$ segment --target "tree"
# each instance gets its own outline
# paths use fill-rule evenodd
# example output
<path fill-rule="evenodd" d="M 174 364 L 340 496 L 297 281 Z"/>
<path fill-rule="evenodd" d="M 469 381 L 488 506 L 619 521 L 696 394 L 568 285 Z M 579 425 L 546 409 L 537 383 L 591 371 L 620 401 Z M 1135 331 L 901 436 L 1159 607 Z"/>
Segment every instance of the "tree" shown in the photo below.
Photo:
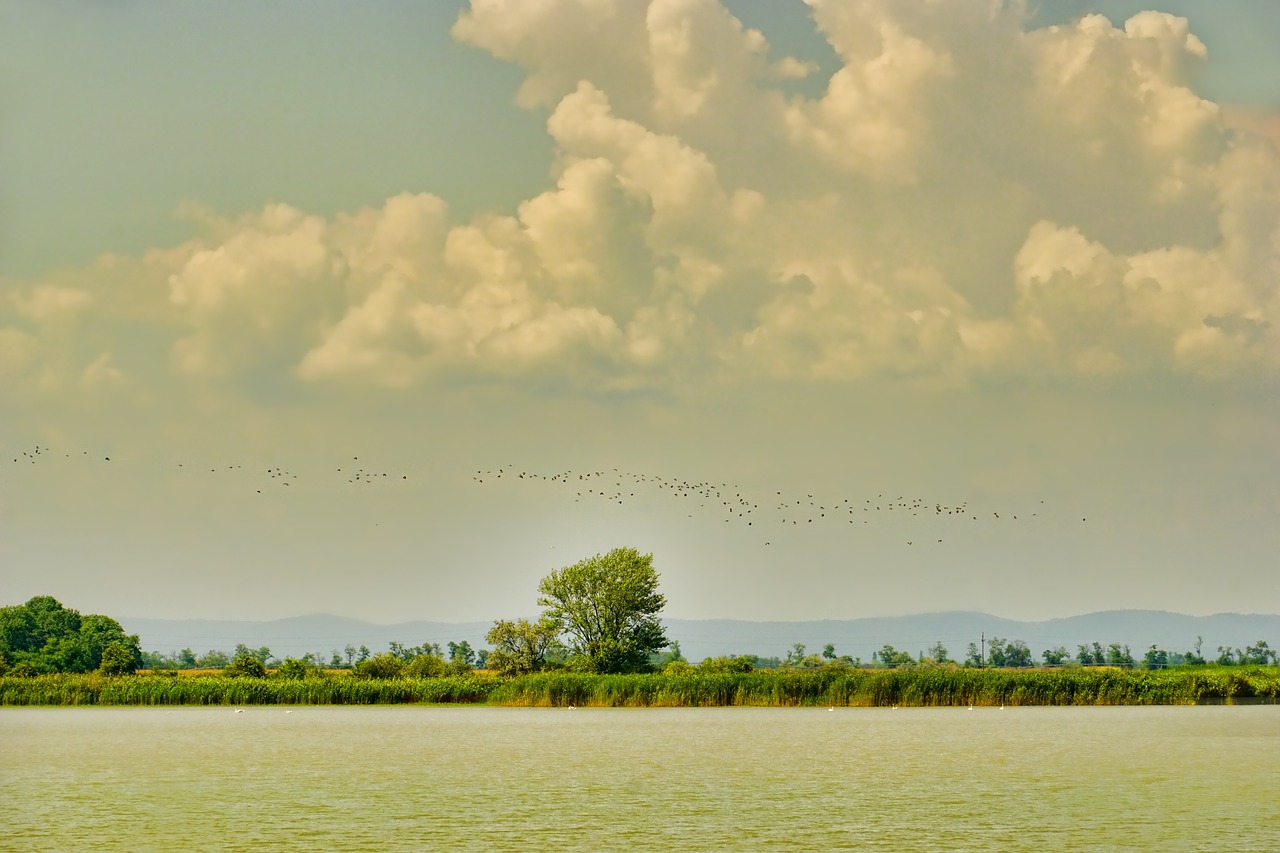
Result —
<path fill-rule="evenodd" d="M 464 640 L 458 643 L 450 642 L 447 645 L 450 663 L 456 665 L 460 668 L 464 666 L 468 670 L 474 667 L 476 660 L 476 652 L 473 650 L 468 641 Z"/>
<path fill-rule="evenodd" d="M 1133 668 L 1135 661 L 1130 651 L 1129 646 L 1116 643 L 1110 643 L 1107 650 L 1106 661 L 1107 665 L 1129 668 Z"/>
<path fill-rule="evenodd" d="M 231 663 L 231 658 L 223 651 L 211 649 L 204 655 L 199 658 L 197 662 L 198 667 L 204 669 L 213 669 L 225 667 Z"/>
<path fill-rule="evenodd" d="M 1185 663 L 1192 665 L 1205 665 L 1206 661 L 1201 653 L 1203 642 L 1203 637 L 1197 635 L 1197 639 L 1194 645 L 1194 652 L 1189 652 L 1184 655 Z"/>
<path fill-rule="evenodd" d="M 927 650 L 927 656 L 935 662 L 939 664 L 950 663 L 949 654 L 948 650 L 941 641 L 938 641 Z"/>
<path fill-rule="evenodd" d="M 266 678 L 266 665 L 251 651 L 245 651 L 237 654 L 231 662 L 223 668 L 223 673 L 230 677 Z"/>
<path fill-rule="evenodd" d="M 130 675 L 136 672 L 138 662 L 135 657 L 134 650 L 124 643 L 119 641 L 113 641 L 102 651 L 99 671 L 107 675 Z"/>
<path fill-rule="evenodd" d="M 560 647 L 559 638 L 563 629 L 559 621 L 545 617 L 534 624 L 522 618 L 516 621 L 497 620 L 485 638 L 494 648 L 487 656 L 486 665 L 504 675 L 516 675 L 539 671 L 545 667 L 548 655 Z"/>
<path fill-rule="evenodd" d="M 1159 649 L 1153 643 L 1144 656 L 1144 667 L 1149 670 L 1166 668 L 1169 664 L 1169 655 L 1165 650 Z"/>
<path fill-rule="evenodd" d="M 875 656 L 885 668 L 894 668 L 902 666 L 909 666 L 916 663 L 909 652 L 896 650 L 893 646 L 886 644 L 882 648 Z"/>
<path fill-rule="evenodd" d="M 835 645 L 831 643 L 828 643 L 823 646 L 822 657 L 828 661 L 835 660 L 837 657 Z"/>
<path fill-rule="evenodd" d="M 970 642 L 967 646 L 966 657 L 963 665 L 966 667 L 981 667 L 985 666 L 979 646 L 977 643 Z"/>
<path fill-rule="evenodd" d="M 666 604 L 665 597 L 657 592 L 658 576 L 652 565 L 652 555 L 641 555 L 635 549 L 623 547 L 586 559 L 551 573 L 539 585 L 539 605 L 544 608 L 544 617 L 559 621 L 570 638 L 572 651 L 588 660 L 592 670 L 602 673 L 641 671 L 646 668 L 649 656 L 669 643 L 657 615 Z"/>
<path fill-rule="evenodd" d="M 237 644 L 233 652 L 233 658 L 245 654 L 251 655 L 259 660 L 264 666 L 269 663 L 273 656 L 269 648 L 264 646 L 257 649 L 252 649 L 241 643 Z"/>
<path fill-rule="evenodd" d="M 0 608 L 0 651 L 16 664 L 27 662 L 38 672 L 90 672 L 100 667 L 104 650 L 112 643 L 120 643 L 132 653 L 135 669 L 143 661 L 137 635 L 126 635 L 117 621 L 102 615 L 81 615 L 78 611 L 67 608 L 51 596 L 35 596 L 24 605 Z"/>
<path fill-rule="evenodd" d="M 290 680 L 301 680 L 319 672 L 318 668 L 308 654 L 302 659 L 287 657 L 279 666 L 276 671 L 277 677 Z"/>
<path fill-rule="evenodd" d="M 129 672 L 135 671 L 142 664 L 142 655 L 138 635 L 126 635 L 122 627 L 116 620 L 103 615 L 91 614 L 82 617 L 78 631 L 78 652 L 75 671 L 88 671 L 99 668 L 105 662 L 105 650 L 114 645 L 124 647 L 132 657 L 133 665 Z"/>
<path fill-rule="evenodd" d="M 1253 645 L 1247 646 L 1244 651 L 1244 655 L 1243 662 L 1259 665 L 1265 665 L 1276 659 L 1276 652 L 1269 647 L 1267 641 L 1263 640 L 1259 640 Z"/>
<path fill-rule="evenodd" d="M 806 657 L 806 646 L 802 643 L 795 643 L 793 647 L 787 654 L 785 658 L 785 663 L 789 666 L 796 667 L 800 666 Z"/>
<path fill-rule="evenodd" d="M 406 660 L 392 652 L 385 652 L 373 656 L 359 662 L 354 669 L 354 676 L 362 678 L 393 679 L 402 676 L 406 667 Z"/>
<path fill-rule="evenodd" d="M 1044 651 L 1042 656 L 1044 663 L 1048 666 L 1060 666 L 1070 658 L 1070 654 L 1064 646 L 1059 646 L 1054 649 Z"/>
<path fill-rule="evenodd" d="M 1034 665 L 1032 654 L 1026 643 L 1021 640 L 1012 640 L 1005 647 L 1005 667 L 1030 667 Z"/>
<path fill-rule="evenodd" d="M 659 669 L 664 669 L 668 664 L 680 662 L 688 663 L 684 657 L 678 641 L 672 640 L 669 644 L 667 650 L 656 656 L 655 666 Z"/>
<path fill-rule="evenodd" d="M 987 658 L 990 665 L 997 668 L 1008 666 L 1006 651 L 1006 642 L 1003 638 L 997 637 L 992 637 L 987 644 Z"/>

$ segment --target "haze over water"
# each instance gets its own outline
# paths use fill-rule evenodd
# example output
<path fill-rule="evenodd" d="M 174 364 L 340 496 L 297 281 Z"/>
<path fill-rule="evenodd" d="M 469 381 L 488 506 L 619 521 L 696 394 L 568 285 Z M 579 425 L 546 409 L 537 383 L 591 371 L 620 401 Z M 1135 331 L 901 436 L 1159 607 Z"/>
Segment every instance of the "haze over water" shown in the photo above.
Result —
<path fill-rule="evenodd" d="M 9 815 L 0 830 L 0 848 L 31 850 L 232 850 L 755 849 L 1273 851 L 1280 848 L 1280 715 L 1274 706 L 1204 707 L 901 709 L 528 709 L 401 707 L 7 709 L 0 716 L 0 787 Z"/>

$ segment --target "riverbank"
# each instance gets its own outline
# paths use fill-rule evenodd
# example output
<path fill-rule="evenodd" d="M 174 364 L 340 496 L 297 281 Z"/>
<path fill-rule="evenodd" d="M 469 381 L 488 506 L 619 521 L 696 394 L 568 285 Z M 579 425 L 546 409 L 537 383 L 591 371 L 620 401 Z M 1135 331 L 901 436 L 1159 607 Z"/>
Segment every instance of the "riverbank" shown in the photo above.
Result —
<path fill-rule="evenodd" d="M 533 707 L 572 706 L 589 707 L 839 706 L 852 707 L 906 706 L 911 707 L 1097 705 L 1183 705 L 1203 703 L 1280 702 L 1280 667 L 1197 667 L 1159 671 L 1132 671 L 1108 668 L 1013 670 L 928 668 L 895 670 L 830 669 L 816 670 L 761 670 L 745 673 L 715 673 L 600 675 L 555 672 L 505 679 L 486 673 L 423 679 L 365 679 L 331 674 L 300 679 L 227 677 L 220 675 L 173 676 L 155 674 L 111 677 L 98 674 L 58 674 L 24 678 L 0 677 L 0 706 L 480 704 Z"/>

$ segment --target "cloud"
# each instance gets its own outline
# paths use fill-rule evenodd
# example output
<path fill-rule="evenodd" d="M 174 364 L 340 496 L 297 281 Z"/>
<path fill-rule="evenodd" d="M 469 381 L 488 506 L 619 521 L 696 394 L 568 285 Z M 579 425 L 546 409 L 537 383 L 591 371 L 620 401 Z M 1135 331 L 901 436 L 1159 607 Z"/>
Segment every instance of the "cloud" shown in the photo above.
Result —
<path fill-rule="evenodd" d="M 454 25 L 454 37 L 525 70 L 519 103 L 547 110 L 547 131 L 556 147 L 552 186 L 508 214 L 453 221 L 445 201 L 428 193 L 402 193 L 381 205 L 324 218 L 279 203 L 230 219 L 191 207 L 200 236 L 138 259 L 109 259 L 44 281 L 11 285 L 0 309 L 0 378 L 11 384 L 48 376 L 110 384 L 151 373 L 175 381 L 243 381 L 265 374 L 314 387 L 348 384 L 405 388 L 443 378 L 536 381 L 589 389 L 674 388 L 761 378 L 842 381 L 874 376 L 939 381 L 1097 381 L 1132 375 L 1185 375 L 1205 380 L 1266 374 L 1280 365 L 1280 151 L 1265 118 L 1223 110 L 1195 93 L 1194 79 L 1208 52 L 1180 17 L 1145 11 L 1117 27 L 1101 16 L 1032 31 L 1024 4 L 810 0 L 813 21 L 842 63 L 815 98 L 793 93 L 783 83 L 815 68 L 803 57 L 783 56 L 714 0 L 659 0 L 646 4 L 600 0 L 476 0 Z M 121 336 L 141 331 L 153 347 L 130 353 Z"/>

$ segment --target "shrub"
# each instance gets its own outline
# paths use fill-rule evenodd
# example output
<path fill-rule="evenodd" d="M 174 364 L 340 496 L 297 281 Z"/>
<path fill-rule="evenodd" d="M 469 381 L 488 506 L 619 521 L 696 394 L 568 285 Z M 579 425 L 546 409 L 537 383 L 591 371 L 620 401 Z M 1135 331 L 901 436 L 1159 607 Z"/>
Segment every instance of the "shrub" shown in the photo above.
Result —
<path fill-rule="evenodd" d="M 135 673 L 137 669 L 137 662 L 132 650 L 122 642 L 114 641 L 107 645 L 103 651 L 99 671 L 107 675 L 130 675 Z"/>
<path fill-rule="evenodd" d="M 276 676 L 285 679 L 302 679 L 311 675 L 315 668 L 311 666 L 305 661 L 295 658 L 289 657 L 280 665 L 276 671 Z"/>
<path fill-rule="evenodd" d="M 357 664 L 354 669 L 354 675 L 359 678 L 380 679 L 391 679 L 400 677 L 405 672 L 406 664 L 402 659 L 390 653 L 380 653 Z"/>
<path fill-rule="evenodd" d="M 744 657 L 718 657 L 704 659 L 698 666 L 698 671 L 709 673 L 744 673 L 753 671 L 754 667 L 750 660 Z"/>
<path fill-rule="evenodd" d="M 223 670 L 224 674 L 230 677 L 265 678 L 267 674 L 265 664 L 257 657 L 251 653 L 241 652 Z"/>
<path fill-rule="evenodd" d="M 444 676 L 449 666 L 440 656 L 428 654 L 416 656 L 410 660 L 404 670 L 404 676 L 415 678 L 430 678 Z"/>
<path fill-rule="evenodd" d="M 25 661 L 20 661 L 9 670 L 8 676 L 16 678 L 29 678 L 38 676 L 40 674 L 36 667 L 30 663 Z"/>

